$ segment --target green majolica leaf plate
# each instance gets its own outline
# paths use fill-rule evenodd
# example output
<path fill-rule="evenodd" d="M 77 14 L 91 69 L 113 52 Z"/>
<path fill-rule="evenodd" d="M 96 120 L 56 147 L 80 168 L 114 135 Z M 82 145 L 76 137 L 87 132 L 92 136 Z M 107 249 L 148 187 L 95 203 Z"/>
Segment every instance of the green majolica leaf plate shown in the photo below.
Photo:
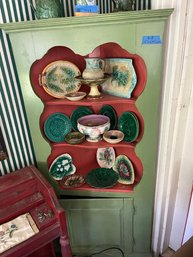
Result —
<path fill-rule="evenodd" d="M 89 107 L 83 106 L 81 106 L 79 107 L 73 111 L 70 118 L 72 126 L 75 131 L 78 131 L 77 124 L 77 120 L 82 117 L 86 115 L 94 114 L 93 113 L 93 112 Z"/>
<path fill-rule="evenodd" d="M 101 86 L 102 86 L 102 91 L 109 94 L 116 96 L 119 96 L 125 98 L 131 98 L 131 95 L 137 83 L 137 78 L 135 70 L 132 63 L 132 59 L 126 58 L 106 58 L 105 61 L 105 73 L 110 74 L 111 74 L 111 77 L 104 82 Z"/>
<path fill-rule="evenodd" d="M 45 67 L 41 75 L 40 76 L 40 83 L 48 94 L 56 98 L 64 98 L 66 94 L 76 92 L 78 91 L 81 85 L 80 82 L 75 79 L 75 77 L 81 74 L 79 69 L 76 65 L 72 63 L 67 61 L 60 60 L 51 63 Z"/>
<path fill-rule="evenodd" d="M 127 156 L 123 155 L 120 155 L 116 157 L 115 162 L 113 166 L 113 170 L 119 174 L 119 177 L 118 182 L 122 184 L 133 184 L 134 182 L 134 176 L 135 178 L 134 170 L 133 166 L 130 160 Z"/>
<path fill-rule="evenodd" d="M 115 129 L 117 122 L 117 116 L 116 112 L 112 106 L 108 105 L 105 105 L 100 109 L 99 114 L 104 115 L 110 118 L 110 130 L 111 130 Z"/>
<path fill-rule="evenodd" d="M 98 169 L 94 169 L 89 172 L 86 177 L 86 181 L 91 187 L 100 188 L 108 188 L 112 187 L 116 184 L 119 177 L 117 173 L 112 169 L 106 168 L 96 168 Z"/>
<path fill-rule="evenodd" d="M 45 122 L 44 127 L 44 131 L 46 136 L 50 141 L 55 142 L 63 142 L 65 138 L 65 134 L 66 135 L 71 131 L 72 127 L 69 117 L 62 113 L 55 113 L 51 115 L 50 115 Z"/>
<path fill-rule="evenodd" d="M 49 171 L 52 177 L 56 180 L 62 180 L 64 176 L 67 176 L 75 173 L 76 169 L 76 168 L 72 162 L 72 157 L 68 154 L 67 153 L 59 156 L 53 161 L 49 169 Z"/>
<path fill-rule="evenodd" d="M 123 132 L 125 136 L 124 139 L 124 140 L 128 142 L 132 142 L 136 140 L 139 134 L 139 123 L 138 119 L 134 113 L 132 112 L 124 112 L 122 114 L 118 120 L 118 129 Z"/>

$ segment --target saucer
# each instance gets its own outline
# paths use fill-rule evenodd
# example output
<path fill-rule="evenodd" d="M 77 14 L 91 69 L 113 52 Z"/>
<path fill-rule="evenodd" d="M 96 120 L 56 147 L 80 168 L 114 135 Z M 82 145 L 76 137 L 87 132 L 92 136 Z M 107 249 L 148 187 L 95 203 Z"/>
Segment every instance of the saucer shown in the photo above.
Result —
<path fill-rule="evenodd" d="M 124 139 L 124 133 L 122 131 L 116 130 L 110 130 L 106 132 L 103 135 L 103 139 L 107 142 L 112 144 L 116 144 L 120 142 Z"/>
<path fill-rule="evenodd" d="M 65 141 L 68 143 L 73 145 L 76 144 L 82 143 L 85 139 L 85 135 L 79 132 L 75 131 L 73 132 L 68 133 L 65 137 Z"/>
<path fill-rule="evenodd" d="M 79 91 L 77 92 L 69 93 L 65 95 L 65 98 L 71 101 L 78 101 L 83 99 L 86 95 L 86 93 L 84 92 Z"/>

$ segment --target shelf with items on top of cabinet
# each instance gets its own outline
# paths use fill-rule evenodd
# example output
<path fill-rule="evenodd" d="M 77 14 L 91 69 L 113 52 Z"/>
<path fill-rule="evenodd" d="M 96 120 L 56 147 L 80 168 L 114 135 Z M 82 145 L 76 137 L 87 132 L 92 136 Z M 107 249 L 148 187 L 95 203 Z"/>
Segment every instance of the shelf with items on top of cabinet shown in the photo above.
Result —
<path fill-rule="evenodd" d="M 140 181 L 143 174 L 143 166 L 141 161 L 135 152 L 135 146 L 142 139 L 144 131 L 144 120 L 135 103 L 145 88 L 147 74 L 145 64 L 143 60 L 139 55 L 131 54 L 116 43 L 110 42 L 96 47 L 93 52 L 85 56 L 80 55 L 75 53 L 69 48 L 61 46 L 52 47 L 41 59 L 37 60 L 32 64 L 30 72 L 30 78 L 33 90 L 44 103 L 44 109 L 40 117 L 40 127 L 42 134 L 45 139 L 51 145 L 51 153 L 47 160 L 50 176 L 57 182 L 61 190 L 86 190 L 110 192 L 131 192 Z M 102 68 L 104 76 L 92 78 L 83 76 L 85 70 L 90 68 L 90 65 L 94 65 L 94 69 Z M 91 60 L 91 64 L 87 63 Z"/>

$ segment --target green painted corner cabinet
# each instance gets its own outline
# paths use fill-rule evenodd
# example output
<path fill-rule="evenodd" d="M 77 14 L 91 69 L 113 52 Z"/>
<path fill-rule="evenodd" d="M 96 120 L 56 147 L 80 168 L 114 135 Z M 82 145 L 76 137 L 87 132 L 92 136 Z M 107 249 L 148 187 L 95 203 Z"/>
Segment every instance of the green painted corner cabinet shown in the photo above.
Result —
<path fill-rule="evenodd" d="M 151 256 L 151 239 L 153 206 L 155 187 L 157 146 L 159 117 L 159 109 L 161 86 L 161 74 L 165 27 L 173 9 L 125 12 L 97 15 L 90 17 L 78 17 L 58 18 L 6 24 L 0 26 L 9 34 L 13 50 L 20 81 L 35 151 L 38 167 L 43 174 L 53 184 L 61 203 L 67 214 L 68 226 L 73 253 L 82 256 L 101 251 L 110 247 L 120 248 L 124 253 L 125 257 L 144 257 Z M 111 105 L 116 111 L 118 118 L 125 112 L 131 111 L 137 116 L 139 123 L 139 134 L 135 141 L 130 143 L 124 141 L 118 144 L 111 145 L 115 150 L 117 155 L 127 155 L 133 164 L 135 172 L 135 179 L 133 185 L 118 184 L 111 188 L 93 188 L 86 184 L 79 188 L 64 188 L 49 175 L 48 168 L 55 159 L 62 154 L 69 153 L 72 157 L 78 172 L 84 175 L 97 166 L 96 155 L 97 148 L 109 147 L 108 143 L 103 140 L 97 143 L 84 142 L 78 145 L 70 145 L 65 142 L 54 143 L 47 139 L 44 132 L 44 125 L 49 115 L 59 112 L 69 116 L 80 106 L 90 107 L 94 113 L 98 113 L 104 105 Z M 58 60 L 74 62 L 82 72 L 85 67 L 84 57 L 90 57 L 111 58 L 131 58 L 137 75 L 137 84 L 130 98 L 107 95 L 97 100 L 85 100 L 74 102 L 63 99 L 56 99 L 47 93 L 45 89 L 39 83 L 41 74 L 47 65 Z M 108 256 L 122 256 L 118 250 L 112 249 Z"/>

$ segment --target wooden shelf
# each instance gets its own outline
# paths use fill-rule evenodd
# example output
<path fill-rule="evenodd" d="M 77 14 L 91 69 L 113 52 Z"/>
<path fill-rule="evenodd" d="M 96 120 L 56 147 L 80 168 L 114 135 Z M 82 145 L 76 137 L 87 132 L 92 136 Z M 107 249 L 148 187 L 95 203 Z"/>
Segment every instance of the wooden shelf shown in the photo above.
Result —
<path fill-rule="evenodd" d="M 45 140 L 50 144 L 51 152 L 47 160 L 48 168 L 57 157 L 65 153 L 67 153 L 72 156 L 73 163 L 76 168 L 76 173 L 78 173 L 85 177 L 88 172 L 99 167 L 96 158 L 96 153 L 98 148 L 112 147 L 115 149 L 116 155 L 126 155 L 132 163 L 135 173 L 135 180 L 133 185 L 125 185 L 118 183 L 113 187 L 100 189 L 96 188 L 91 188 L 87 183 L 80 188 L 64 189 L 69 191 L 73 190 L 99 192 L 132 192 L 134 188 L 139 182 L 143 174 L 143 166 L 140 159 L 137 156 L 135 152 L 135 146 L 142 138 L 144 131 L 144 121 L 142 116 L 135 104 L 138 98 L 144 90 L 147 78 L 147 73 L 145 64 L 142 58 L 135 54 L 131 54 L 116 43 L 110 42 L 112 43 L 106 43 L 95 48 L 92 52 L 85 56 L 74 53 L 70 48 L 59 46 L 51 48 L 41 59 L 37 60 L 32 64 L 30 72 L 30 79 L 34 91 L 44 104 L 44 109 L 40 117 L 40 129 Z M 65 99 L 57 99 L 48 94 L 40 84 L 39 77 L 43 70 L 50 63 L 59 60 L 64 60 L 72 62 L 78 67 L 81 72 L 85 69 L 85 57 L 116 58 L 130 58 L 134 67 L 137 78 L 137 83 L 133 91 L 130 99 L 106 94 L 103 94 L 103 97 L 98 99 L 89 99 L 85 98 L 80 101 L 75 102 Z M 71 118 L 72 113 L 81 106 L 86 106 L 90 108 L 94 114 L 98 114 L 104 105 L 109 105 L 113 107 L 117 116 L 117 120 L 116 129 L 118 129 L 118 121 L 120 116 L 125 112 L 133 112 L 136 116 L 139 122 L 139 134 L 136 140 L 131 143 L 123 141 L 117 144 L 112 145 L 102 140 L 96 143 L 92 143 L 87 141 L 77 145 L 71 145 L 65 142 L 54 143 L 47 138 L 44 132 L 44 125 L 49 116 L 57 112 L 62 113 Z M 85 85 L 81 85 L 80 91 L 88 92 L 89 88 Z"/>

